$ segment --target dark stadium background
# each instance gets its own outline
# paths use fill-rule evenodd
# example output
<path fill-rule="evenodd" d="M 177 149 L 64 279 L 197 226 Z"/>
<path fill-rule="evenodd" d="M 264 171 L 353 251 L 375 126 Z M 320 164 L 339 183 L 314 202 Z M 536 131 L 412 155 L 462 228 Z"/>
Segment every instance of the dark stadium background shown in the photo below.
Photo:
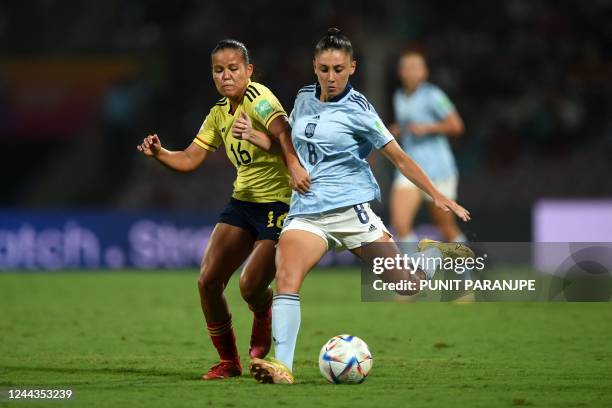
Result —
<path fill-rule="evenodd" d="M 0 3 L 0 124 L 2 191 L 0 204 L 6 211 L 21 210 L 44 211 L 69 214 L 73 211 L 159 211 L 165 214 L 192 214 L 211 224 L 230 195 L 234 172 L 222 151 L 214 155 L 195 174 L 175 174 L 137 153 L 135 146 L 149 131 L 159 133 L 165 147 L 182 150 L 191 141 L 211 105 L 218 99 L 209 72 L 209 52 L 217 41 L 228 36 L 244 41 L 254 57 L 256 78 L 273 89 L 289 112 L 298 87 L 314 82 L 311 64 L 313 46 L 331 25 L 342 28 L 354 42 L 359 67 L 352 83 L 368 97 L 386 122 L 392 121 L 391 93 L 398 84 L 395 75 L 395 59 L 403 49 L 419 49 L 426 54 L 431 70 L 431 80 L 447 91 L 467 124 L 466 136 L 453 144 L 461 172 L 459 202 L 472 211 L 473 221 L 463 227 L 470 241 L 529 241 L 533 238 L 532 211 L 540 200 L 550 198 L 604 198 L 612 196 L 612 3 L 608 1 L 475 1 L 467 3 L 454 1 L 262 1 L 230 3 L 215 1 L 92 1 L 69 2 L 35 0 L 26 2 L 11 1 Z M 388 222 L 386 202 L 392 170 L 385 160 L 376 160 L 375 171 L 382 188 L 384 204 L 376 209 Z M 4 222 L 16 221 L 20 216 L 5 212 Z"/>
<path fill-rule="evenodd" d="M 72 389 L 76 395 L 65 406 L 306 407 L 410 406 L 415 407 L 611 407 L 612 348 L 612 280 L 612 4 L 612 0 L 388 1 L 288 1 L 2 0 L 0 12 L 0 406 L 9 406 L 7 389 Z M 149 131 L 159 134 L 165 147 L 181 150 L 190 143 L 211 106 L 219 99 L 210 77 L 209 52 L 218 41 L 229 36 L 245 42 L 253 55 L 257 79 L 272 89 L 289 112 L 298 88 L 315 80 L 311 64 L 313 47 L 331 25 L 341 28 L 353 41 L 359 66 L 352 84 L 366 95 L 387 123 L 391 121 L 396 59 L 405 48 L 422 50 L 430 62 L 431 80 L 447 92 L 467 124 L 465 136 L 453 145 L 460 169 L 459 202 L 472 212 L 472 222 L 461 226 L 477 252 L 488 251 L 487 272 L 514 279 L 529 276 L 544 281 L 535 299 L 528 293 L 493 294 L 478 291 L 472 304 L 459 293 L 427 293 L 413 301 L 387 293 L 394 301 L 366 302 L 368 270 L 361 276 L 352 253 L 328 254 L 311 274 L 301 290 L 301 326 L 295 361 L 296 385 L 282 388 L 260 386 L 249 376 L 203 383 L 201 376 L 218 358 L 204 326 L 196 285 L 202 250 L 217 216 L 231 194 L 234 170 L 221 150 L 193 174 L 174 173 L 136 151 L 136 146 Z M 359 336 L 369 344 L 374 360 L 373 372 L 362 386 L 331 386 L 320 376 L 317 358 L 326 339 L 345 332 Z M 246 368 L 252 316 L 240 295 L 236 273 L 226 289 L 242 363 Z M 384 198 L 376 210 L 388 223 L 387 204 L 392 168 L 380 156 L 372 158 Z M 419 214 L 419 233 L 432 233 L 425 214 Z M 592 279 L 580 284 L 585 272 Z"/>

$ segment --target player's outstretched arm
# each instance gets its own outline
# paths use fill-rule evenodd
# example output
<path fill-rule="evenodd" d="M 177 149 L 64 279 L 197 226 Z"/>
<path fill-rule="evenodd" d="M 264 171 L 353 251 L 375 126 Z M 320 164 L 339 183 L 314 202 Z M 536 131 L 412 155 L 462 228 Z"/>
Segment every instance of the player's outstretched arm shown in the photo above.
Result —
<path fill-rule="evenodd" d="M 400 172 L 422 190 L 431 196 L 436 206 L 445 211 L 452 211 L 460 218 L 464 221 L 470 220 L 470 213 L 454 201 L 449 199 L 437 190 L 429 178 L 419 165 L 406 154 L 395 140 L 392 140 L 383 147 L 381 151 L 395 166 Z"/>
<path fill-rule="evenodd" d="M 148 135 L 138 147 L 136 148 L 146 156 L 154 158 L 170 169 L 183 172 L 189 172 L 195 170 L 207 157 L 210 152 L 192 143 L 183 151 L 171 151 L 163 148 L 160 140 L 157 134 Z"/>

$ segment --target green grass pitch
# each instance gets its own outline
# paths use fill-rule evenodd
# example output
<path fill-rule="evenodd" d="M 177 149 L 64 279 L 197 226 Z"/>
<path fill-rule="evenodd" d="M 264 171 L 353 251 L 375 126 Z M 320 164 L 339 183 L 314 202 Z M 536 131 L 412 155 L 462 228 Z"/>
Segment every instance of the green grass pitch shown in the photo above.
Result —
<path fill-rule="evenodd" d="M 217 357 L 207 336 L 200 311 L 194 272 L 115 272 L 32 274 L 0 273 L 0 388 L 74 388 L 75 399 L 63 402 L 0 402 L 1 406 L 142 407 L 324 407 L 390 406 L 406 407 L 508 407 L 526 405 L 537 407 L 612 407 L 612 303 L 481 303 L 462 305 L 443 303 L 360 303 L 358 270 L 317 270 L 307 278 L 302 294 L 302 325 L 297 348 L 295 374 L 299 383 L 294 386 L 259 385 L 249 376 L 217 382 L 203 382 L 200 377 Z M 321 345 L 331 336 L 343 333 L 359 335 L 370 345 L 374 360 L 373 372 L 363 385 L 328 385 L 318 371 L 317 358 Z M 232 308 L 239 349 L 246 365 L 251 316 L 244 302 L 240 299 L 235 275 L 226 291 Z"/>

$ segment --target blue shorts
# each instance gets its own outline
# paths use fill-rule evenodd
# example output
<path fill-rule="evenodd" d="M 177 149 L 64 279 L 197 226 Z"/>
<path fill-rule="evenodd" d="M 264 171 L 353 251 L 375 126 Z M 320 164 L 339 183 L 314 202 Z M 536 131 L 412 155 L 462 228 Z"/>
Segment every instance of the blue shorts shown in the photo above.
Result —
<path fill-rule="evenodd" d="M 256 203 L 243 201 L 232 198 L 220 215 L 218 222 L 227 224 L 247 230 L 252 233 L 256 240 L 264 240 L 269 239 L 277 242 L 290 206 L 284 202 Z"/>

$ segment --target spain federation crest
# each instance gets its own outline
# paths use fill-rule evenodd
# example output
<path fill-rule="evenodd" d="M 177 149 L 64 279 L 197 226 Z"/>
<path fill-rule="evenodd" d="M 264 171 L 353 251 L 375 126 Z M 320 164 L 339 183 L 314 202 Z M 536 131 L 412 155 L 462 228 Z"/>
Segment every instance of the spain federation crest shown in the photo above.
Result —
<path fill-rule="evenodd" d="M 312 138 L 313 134 L 314 136 L 315 129 L 317 125 L 316 123 L 309 123 L 306 125 L 305 132 L 305 136 L 308 138 Z"/>

